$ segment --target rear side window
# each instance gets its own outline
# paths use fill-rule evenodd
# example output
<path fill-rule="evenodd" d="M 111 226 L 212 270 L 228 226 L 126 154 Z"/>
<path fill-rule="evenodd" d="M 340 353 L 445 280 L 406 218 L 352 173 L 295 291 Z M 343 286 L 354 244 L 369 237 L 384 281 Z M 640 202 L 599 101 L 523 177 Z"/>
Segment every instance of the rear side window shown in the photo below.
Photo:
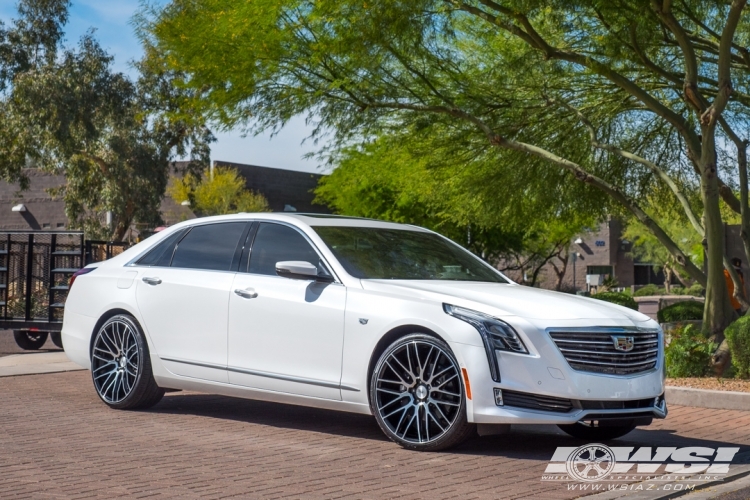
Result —
<path fill-rule="evenodd" d="M 283 261 L 304 261 L 317 266 L 320 270 L 324 268 L 317 253 L 303 236 L 297 231 L 289 227 L 277 224 L 261 223 L 254 240 L 251 251 L 248 273 L 276 276 L 276 263 Z"/>
<path fill-rule="evenodd" d="M 175 244 L 185 234 L 185 230 L 182 229 L 167 237 L 153 248 L 146 255 L 136 262 L 137 265 L 146 266 L 168 267 L 172 258 Z"/>
<path fill-rule="evenodd" d="M 194 227 L 179 243 L 174 253 L 171 266 L 181 268 L 227 271 L 231 270 L 232 263 L 239 240 L 246 226 L 246 222 L 235 222 L 233 223 L 209 224 Z"/>

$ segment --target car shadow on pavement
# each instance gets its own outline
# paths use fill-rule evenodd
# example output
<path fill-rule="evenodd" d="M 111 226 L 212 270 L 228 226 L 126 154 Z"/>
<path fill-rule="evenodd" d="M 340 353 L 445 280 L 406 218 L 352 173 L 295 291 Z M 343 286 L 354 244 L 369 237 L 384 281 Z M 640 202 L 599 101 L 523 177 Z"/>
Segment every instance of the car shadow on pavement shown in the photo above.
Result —
<path fill-rule="evenodd" d="M 205 394 L 186 393 L 168 393 L 159 404 L 147 411 L 155 413 L 188 414 L 204 417 L 238 421 L 253 424 L 281 428 L 315 432 L 374 440 L 387 441 L 373 417 L 366 415 L 270 402 Z"/>
<path fill-rule="evenodd" d="M 365 415 L 292 405 L 205 394 L 185 393 L 170 393 L 149 412 L 171 414 L 194 415 L 203 417 L 230 420 L 278 428 L 329 434 L 337 436 L 387 442 L 387 438 L 381 431 L 373 417 Z M 471 438 L 461 445 L 446 452 L 455 454 L 493 456 L 549 461 L 557 447 L 577 447 L 590 442 L 571 437 L 552 425 L 516 425 L 506 434 Z M 714 448 L 721 447 L 740 447 L 740 454 L 750 459 L 750 445 L 726 440 L 703 439 L 679 435 L 675 429 L 655 429 L 639 428 L 622 438 L 605 442 L 609 446 L 627 447 L 662 446 L 680 447 L 697 446 Z"/>

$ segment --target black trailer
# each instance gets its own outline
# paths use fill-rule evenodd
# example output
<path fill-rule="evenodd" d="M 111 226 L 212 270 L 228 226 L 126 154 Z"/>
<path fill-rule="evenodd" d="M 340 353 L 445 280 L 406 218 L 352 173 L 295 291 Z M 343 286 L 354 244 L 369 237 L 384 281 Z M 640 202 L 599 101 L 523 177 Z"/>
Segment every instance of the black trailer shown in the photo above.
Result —
<path fill-rule="evenodd" d="M 17 344 L 23 349 L 32 350 L 42 347 L 50 335 L 55 346 L 62 347 L 60 335 L 65 302 L 69 288 L 69 282 L 72 275 L 87 264 L 104 260 L 120 253 L 129 246 L 124 242 L 112 242 L 85 240 L 83 232 L 77 231 L 0 231 L 0 329 L 12 330 Z"/>

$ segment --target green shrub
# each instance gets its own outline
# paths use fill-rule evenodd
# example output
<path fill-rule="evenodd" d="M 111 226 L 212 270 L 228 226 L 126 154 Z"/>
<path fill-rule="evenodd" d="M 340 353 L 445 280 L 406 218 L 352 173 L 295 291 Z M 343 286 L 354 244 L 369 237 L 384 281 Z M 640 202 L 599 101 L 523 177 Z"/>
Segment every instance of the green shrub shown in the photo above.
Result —
<path fill-rule="evenodd" d="M 702 320 L 703 316 L 704 304 L 697 301 L 690 300 L 675 303 L 658 311 L 657 315 L 659 323 L 673 322 L 695 320 Z"/>
<path fill-rule="evenodd" d="M 703 296 L 705 292 L 704 288 L 698 283 L 696 283 L 685 289 L 685 295 L 698 296 Z"/>
<path fill-rule="evenodd" d="M 660 290 L 658 286 L 654 284 L 649 284 L 635 291 L 633 295 L 638 297 L 643 296 L 657 295 L 660 294 Z"/>
<path fill-rule="evenodd" d="M 695 325 L 690 324 L 676 329 L 671 333 L 671 341 L 665 349 L 666 375 L 671 378 L 696 377 L 702 377 L 708 373 L 711 356 L 717 347 L 716 343 L 711 342 Z"/>
<path fill-rule="evenodd" d="M 602 292 L 591 296 L 593 298 L 613 303 L 636 310 L 638 310 L 638 305 L 632 297 L 623 293 L 617 292 Z"/>
<path fill-rule="evenodd" d="M 731 355 L 732 363 L 735 373 L 738 378 L 750 378 L 750 317 L 743 316 L 729 326 L 725 331 L 725 335 Z"/>

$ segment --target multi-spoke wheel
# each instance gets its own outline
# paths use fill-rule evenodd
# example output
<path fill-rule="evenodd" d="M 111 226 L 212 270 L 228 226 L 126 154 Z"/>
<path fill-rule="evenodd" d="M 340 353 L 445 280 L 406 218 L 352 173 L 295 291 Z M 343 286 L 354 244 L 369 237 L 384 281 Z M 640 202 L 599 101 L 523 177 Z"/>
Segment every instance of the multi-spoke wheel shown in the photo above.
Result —
<path fill-rule="evenodd" d="M 150 407 L 159 402 L 163 396 L 164 390 L 158 387 L 153 378 L 146 341 L 135 319 L 127 315 L 116 315 L 106 321 L 95 335 L 92 351 L 92 376 L 95 388 L 100 398 L 111 407 L 119 409 L 141 409 Z"/>
<path fill-rule="evenodd" d="M 412 334 L 397 340 L 382 354 L 373 372 L 370 391 L 371 407 L 378 423 L 389 438 L 409 449 L 428 451 L 444 449 L 460 443 L 474 431 L 474 426 L 467 423 L 463 385 L 459 367 L 449 347 L 439 339 L 425 334 Z"/>

